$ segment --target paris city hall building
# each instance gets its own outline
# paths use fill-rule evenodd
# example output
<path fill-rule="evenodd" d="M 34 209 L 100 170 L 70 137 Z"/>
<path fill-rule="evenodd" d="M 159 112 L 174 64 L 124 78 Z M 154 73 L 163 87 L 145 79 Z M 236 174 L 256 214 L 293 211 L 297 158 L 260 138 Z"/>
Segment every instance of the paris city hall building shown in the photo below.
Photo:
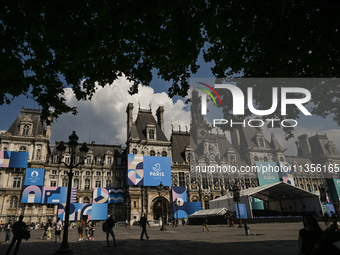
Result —
<path fill-rule="evenodd" d="M 259 181 L 256 175 L 245 174 L 236 179 L 224 174 L 210 176 L 205 173 L 197 173 L 194 178 L 190 173 L 190 162 L 210 164 L 228 164 L 238 167 L 242 165 L 255 165 L 258 161 L 271 162 L 286 162 L 294 166 L 301 166 L 312 163 L 326 165 L 340 163 L 340 153 L 332 141 L 328 139 L 327 134 L 316 134 L 310 137 L 306 134 L 299 136 L 295 143 L 298 151 L 296 156 L 287 156 L 275 136 L 271 135 L 270 140 L 266 139 L 262 129 L 246 126 L 231 132 L 231 141 L 222 133 L 213 135 L 210 128 L 200 113 L 200 106 L 191 106 L 192 120 L 190 132 L 186 127 L 171 128 L 171 138 L 167 138 L 164 131 L 164 121 L 166 109 L 161 105 L 153 114 L 152 109 L 138 109 L 137 118 L 133 118 L 134 105 L 130 103 L 126 107 L 127 121 L 127 131 L 126 146 L 93 143 L 87 145 L 89 149 L 85 157 L 85 162 L 73 169 L 72 187 L 77 187 L 76 203 L 92 203 L 93 195 L 93 189 L 99 187 L 124 189 L 124 203 L 108 204 L 108 215 L 112 215 L 118 221 L 123 221 L 127 219 L 132 223 L 138 221 L 143 213 L 147 213 L 149 220 L 159 220 L 163 210 L 166 220 L 172 219 L 174 211 L 174 206 L 171 187 L 165 188 L 160 193 L 156 186 L 132 185 L 127 185 L 128 155 L 137 155 L 163 157 L 169 157 L 171 166 L 171 178 L 172 186 L 186 186 L 186 201 L 191 202 L 200 202 L 202 209 L 209 209 L 209 201 L 229 193 L 235 182 L 239 180 L 242 190 L 259 186 Z M 6 132 L 0 133 L 0 151 L 23 151 L 28 152 L 27 168 L 40 168 L 45 169 L 44 186 L 53 187 L 66 187 L 68 183 L 68 168 L 63 164 L 59 164 L 56 148 L 59 142 L 51 143 L 50 138 L 53 124 L 47 125 L 40 120 L 40 111 L 36 109 L 28 109 L 23 107 L 18 116 Z M 21 203 L 26 168 L 16 168 L 0 167 L 0 220 L 4 222 L 18 218 L 20 214 L 24 214 L 26 222 L 46 222 L 48 218 L 55 222 L 58 214 L 58 204 Z M 332 202 L 338 210 L 339 195 L 331 195 L 330 181 L 304 173 L 294 176 L 294 186 L 319 194 L 322 204 Z M 67 149 L 62 158 L 66 163 L 70 162 L 70 154 Z M 199 97 L 194 90 L 193 97 Z M 78 147 L 83 144 L 80 140 Z"/>

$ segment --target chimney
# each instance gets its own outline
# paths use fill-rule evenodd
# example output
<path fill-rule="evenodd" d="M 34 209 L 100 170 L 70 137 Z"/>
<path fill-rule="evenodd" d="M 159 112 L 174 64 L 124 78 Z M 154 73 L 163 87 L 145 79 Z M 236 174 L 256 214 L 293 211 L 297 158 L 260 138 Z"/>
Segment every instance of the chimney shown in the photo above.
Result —
<path fill-rule="evenodd" d="M 127 116 L 127 140 L 129 140 L 129 138 L 132 126 L 133 120 L 132 113 L 134 106 L 133 108 L 133 103 L 129 103 L 126 110 Z"/>
<path fill-rule="evenodd" d="M 302 152 L 302 156 L 311 158 L 312 157 L 311 148 L 309 143 L 308 136 L 307 134 L 302 134 L 304 135 L 300 135 L 298 138 L 301 152 Z"/>
<path fill-rule="evenodd" d="M 49 141 L 50 139 L 52 128 L 52 120 L 53 122 L 52 112 L 50 112 L 50 117 L 49 115 L 48 119 L 50 122 L 50 124 L 47 124 L 46 127 L 46 136 L 48 139 Z"/>
<path fill-rule="evenodd" d="M 240 150 L 241 148 L 240 134 L 239 129 L 235 128 L 233 130 L 232 128 L 231 135 L 232 143 L 233 147 L 237 148 L 236 149 L 236 150 Z"/>
<path fill-rule="evenodd" d="M 157 120 L 158 123 L 163 133 L 164 133 L 164 119 L 163 115 L 164 111 L 164 107 L 163 106 L 159 106 L 159 107 L 156 112 Z"/>

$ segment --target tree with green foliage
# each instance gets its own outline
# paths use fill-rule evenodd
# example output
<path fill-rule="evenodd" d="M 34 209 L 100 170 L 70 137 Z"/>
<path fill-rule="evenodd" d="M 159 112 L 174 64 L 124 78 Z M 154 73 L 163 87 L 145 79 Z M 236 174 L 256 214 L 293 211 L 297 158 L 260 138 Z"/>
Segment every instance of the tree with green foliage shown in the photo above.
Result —
<path fill-rule="evenodd" d="M 138 93 L 138 84 L 148 85 L 152 78 L 152 70 L 157 70 L 157 75 L 166 81 L 173 81 L 168 93 L 171 97 L 175 95 L 186 96 L 189 88 L 188 78 L 198 70 L 197 59 L 202 50 L 205 61 L 214 63 L 213 74 L 217 77 L 237 75 L 247 77 L 337 77 L 339 73 L 339 23 L 337 19 L 339 8 L 338 4 L 313 0 L 305 1 L 292 0 L 288 1 L 214 1 L 198 0 L 176 1 L 138 1 L 134 0 L 114 1 L 101 0 L 67 1 L 19 1 L 8 1 L 0 7 L 0 42 L 2 50 L 0 54 L 0 105 L 10 103 L 13 98 L 22 95 L 32 98 L 42 107 L 42 117 L 46 120 L 50 108 L 54 108 L 53 117 L 69 112 L 76 113 L 76 109 L 67 105 L 63 96 L 66 86 L 72 88 L 78 100 L 90 100 L 97 87 L 110 84 L 123 74 L 133 83 L 130 93 Z M 340 123 L 339 112 L 339 91 L 332 87 L 318 85 L 314 90 L 318 92 L 313 101 L 316 107 L 315 113 L 322 116 L 333 113 L 335 121 Z M 256 93 L 254 100 L 261 102 L 262 93 Z M 258 91 L 265 91 L 265 84 L 259 84 Z"/>

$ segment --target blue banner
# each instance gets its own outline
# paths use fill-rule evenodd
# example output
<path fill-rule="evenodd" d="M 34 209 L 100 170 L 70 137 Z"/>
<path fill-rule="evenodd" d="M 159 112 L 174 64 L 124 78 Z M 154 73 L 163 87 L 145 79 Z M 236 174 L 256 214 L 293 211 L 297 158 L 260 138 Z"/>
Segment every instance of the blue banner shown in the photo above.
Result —
<path fill-rule="evenodd" d="M 0 151 L 0 167 L 7 168 L 25 168 L 27 167 L 27 163 L 29 154 L 28 152 L 19 151 L 21 152 L 5 151 Z"/>
<path fill-rule="evenodd" d="M 335 213 L 335 209 L 333 204 L 325 204 L 327 212 L 330 217 L 332 217 L 332 214 Z"/>
<path fill-rule="evenodd" d="M 23 188 L 21 203 L 41 203 L 42 195 L 42 187 L 40 186 L 30 185 L 28 186 L 24 186 L 24 190 Z"/>
<path fill-rule="evenodd" d="M 107 212 L 108 204 L 106 203 L 99 203 L 95 204 L 89 203 L 88 204 L 82 203 L 73 203 L 71 204 L 70 205 L 70 211 L 69 220 L 72 221 L 78 221 L 85 215 L 87 215 L 89 220 L 103 220 L 107 219 Z M 61 203 L 58 207 L 58 218 L 59 216 L 62 221 L 65 219 L 65 211 L 66 205 L 65 203 Z"/>
<path fill-rule="evenodd" d="M 113 203 L 117 204 L 120 203 L 124 203 L 124 190 L 120 188 L 110 188 L 109 191 L 109 203 Z"/>
<path fill-rule="evenodd" d="M 157 186 L 161 183 L 161 181 L 164 186 L 172 186 L 171 175 L 171 164 L 170 157 L 144 156 L 144 165 L 143 163 L 144 169 L 144 186 Z"/>
<path fill-rule="evenodd" d="M 67 191 L 68 187 L 43 187 L 43 192 L 41 204 L 51 204 L 66 203 L 67 199 Z M 73 203 L 76 201 L 77 189 L 76 187 L 72 187 L 71 190 L 71 203 Z"/>
<path fill-rule="evenodd" d="M 188 216 L 192 214 L 201 210 L 202 210 L 201 202 L 185 202 L 181 205 L 176 205 L 176 203 L 173 204 L 174 219 L 175 218 L 188 218 Z"/>
<path fill-rule="evenodd" d="M 280 178 L 279 173 L 280 165 L 276 162 L 269 162 L 255 161 L 258 171 L 257 173 L 259 181 L 259 185 L 261 186 L 274 183 L 280 182 Z"/>
<path fill-rule="evenodd" d="M 247 216 L 246 205 L 244 204 L 239 204 L 239 208 L 241 217 L 243 219 L 249 218 Z M 235 204 L 236 214 L 237 218 L 239 218 L 238 210 L 237 205 L 238 204 Z"/>
<path fill-rule="evenodd" d="M 173 203 L 177 198 L 177 203 L 182 202 L 187 202 L 187 198 L 186 187 L 184 186 L 173 186 L 172 189 L 172 195 Z"/>
<path fill-rule="evenodd" d="M 32 185 L 43 186 L 44 182 L 44 179 L 45 169 L 41 169 L 27 168 L 25 178 L 24 185 Z"/>

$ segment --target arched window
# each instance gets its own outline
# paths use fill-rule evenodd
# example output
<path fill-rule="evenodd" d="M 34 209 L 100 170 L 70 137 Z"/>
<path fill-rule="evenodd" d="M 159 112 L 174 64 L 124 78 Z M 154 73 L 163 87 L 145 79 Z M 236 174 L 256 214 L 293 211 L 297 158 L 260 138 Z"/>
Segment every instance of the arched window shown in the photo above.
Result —
<path fill-rule="evenodd" d="M 162 152 L 162 157 L 167 157 L 167 152 L 165 151 Z"/>
<path fill-rule="evenodd" d="M 53 163 L 58 163 L 58 157 L 59 156 L 55 155 L 53 157 Z"/>
<path fill-rule="evenodd" d="M 155 151 L 153 150 L 150 151 L 150 156 L 155 156 Z"/>
<path fill-rule="evenodd" d="M 9 208 L 17 208 L 18 198 L 15 196 L 14 196 L 10 199 L 10 203 Z"/>
<path fill-rule="evenodd" d="M 87 156 L 86 163 L 87 164 L 91 164 L 91 156 Z"/>
<path fill-rule="evenodd" d="M 29 125 L 25 125 L 23 128 L 22 135 L 24 136 L 28 136 L 29 134 Z"/>
<path fill-rule="evenodd" d="M 85 197 L 84 199 L 84 203 L 90 203 L 90 198 L 89 197 Z"/>
<path fill-rule="evenodd" d="M 156 139 L 154 137 L 155 131 L 152 129 L 150 129 L 149 132 L 149 139 Z"/>
<path fill-rule="evenodd" d="M 20 151 L 26 151 L 26 147 L 25 146 L 21 146 L 20 149 Z"/>
<path fill-rule="evenodd" d="M 256 155 L 254 158 L 254 161 L 259 161 L 259 159 Z"/>
<path fill-rule="evenodd" d="M 40 149 L 37 149 L 36 154 L 36 159 L 40 159 L 41 157 L 41 153 Z"/>
<path fill-rule="evenodd" d="M 262 138 L 259 139 L 260 147 L 265 147 L 264 144 L 264 142 Z"/>
<path fill-rule="evenodd" d="M 281 162 L 285 160 L 284 159 L 283 157 L 280 157 L 280 160 Z"/>
<path fill-rule="evenodd" d="M 267 162 L 268 162 L 268 158 L 266 157 L 264 157 L 264 161 Z"/>
<path fill-rule="evenodd" d="M 101 165 L 101 158 L 99 155 L 96 159 L 96 165 Z"/>
<path fill-rule="evenodd" d="M 107 165 L 111 165 L 112 163 L 112 157 L 107 157 Z"/>
<path fill-rule="evenodd" d="M 132 154 L 137 154 L 137 149 L 134 148 L 132 151 Z"/>
<path fill-rule="evenodd" d="M 192 202 L 199 202 L 198 197 L 194 196 L 192 199 Z"/>

